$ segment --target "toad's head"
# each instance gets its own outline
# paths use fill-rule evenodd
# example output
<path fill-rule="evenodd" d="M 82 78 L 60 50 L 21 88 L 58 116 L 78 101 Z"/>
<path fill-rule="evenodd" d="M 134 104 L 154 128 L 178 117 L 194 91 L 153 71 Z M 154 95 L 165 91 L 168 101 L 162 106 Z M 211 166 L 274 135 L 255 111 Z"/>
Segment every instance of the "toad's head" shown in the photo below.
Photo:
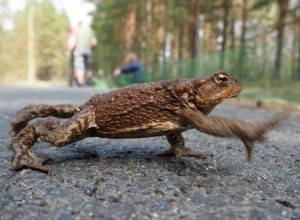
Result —
<path fill-rule="evenodd" d="M 192 80 L 192 86 L 193 90 L 192 94 L 193 98 L 193 103 L 202 113 L 207 114 L 218 104 L 224 100 L 228 98 L 232 98 L 238 96 L 242 89 L 242 85 L 236 78 L 230 77 L 227 73 L 223 72 L 217 72 L 209 77 L 200 79 L 196 79 Z"/>

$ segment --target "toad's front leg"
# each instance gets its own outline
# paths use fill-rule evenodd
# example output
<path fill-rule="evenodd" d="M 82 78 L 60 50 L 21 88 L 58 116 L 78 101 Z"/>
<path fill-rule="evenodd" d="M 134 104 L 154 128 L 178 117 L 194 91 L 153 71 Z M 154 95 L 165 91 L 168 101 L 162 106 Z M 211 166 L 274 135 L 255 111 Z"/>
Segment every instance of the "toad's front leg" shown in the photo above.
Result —
<path fill-rule="evenodd" d="M 64 123 L 62 123 L 56 118 L 48 118 L 39 120 L 21 130 L 21 131 L 12 141 L 11 146 L 16 154 L 15 158 L 12 164 L 12 169 L 16 170 L 24 166 L 44 172 L 50 174 L 52 170 L 42 165 L 48 158 L 40 158 L 35 155 L 30 149 L 36 141 L 39 138 L 44 141 L 52 144 L 58 147 L 61 147 L 73 142 L 77 141 L 89 136 L 89 129 L 97 127 L 95 123 L 95 113 L 91 110 L 85 110 L 80 112 L 69 119 Z"/>
<path fill-rule="evenodd" d="M 199 151 L 195 151 L 188 148 L 185 145 L 184 139 L 181 133 L 173 133 L 166 136 L 168 141 L 171 146 L 168 150 L 162 152 L 157 154 L 157 156 L 174 156 L 176 157 L 176 161 L 180 161 L 180 159 L 184 156 L 200 158 L 205 158 L 207 157 L 206 154 Z"/>
<path fill-rule="evenodd" d="M 264 134 L 270 129 L 274 127 L 279 124 L 282 120 L 288 116 L 288 114 L 284 113 L 277 114 L 271 119 L 260 122 L 249 122 L 237 119 L 221 117 L 222 116 L 205 116 L 200 112 L 188 109 L 180 111 L 180 115 L 184 121 L 192 127 L 202 132 L 212 135 L 222 137 L 235 137 L 240 139 L 244 144 L 246 148 L 247 152 L 247 157 L 249 161 L 251 158 L 253 149 L 253 145 L 255 141 L 264 141 L 265 139 Z"/>

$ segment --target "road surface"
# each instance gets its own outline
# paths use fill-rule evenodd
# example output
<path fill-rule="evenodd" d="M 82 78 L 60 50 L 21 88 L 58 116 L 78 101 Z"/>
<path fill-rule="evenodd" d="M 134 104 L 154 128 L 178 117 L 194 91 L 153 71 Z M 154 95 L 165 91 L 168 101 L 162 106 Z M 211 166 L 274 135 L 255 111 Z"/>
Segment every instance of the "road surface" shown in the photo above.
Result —
<path fill-rule="evenodd" d="M 178 165 L 173 158 L 159 158 L 153 155 L 169 147 L 165 137 L 138 139 L 115 140 L 91 138 L 60 148 L 41 142 L 36 143 L 33 149 L 37 154 L 55 158 L 54 163 L 50 165 L 54 172 L 53 176 L 26 169 L 16 173 L 9 170 L 14 154 L 9 148 L 11 138 L 9 134 L 10 122 L 18 109 L 26 105 L 42 103 L 51 104 L 60 104 L 64 103 L 81 104 L 97 91 L 92 89 L 73 89 L 65 88 L 37 89 L 0 87 L 0 220 L 13 219 L 126 219 L 213 219 L 300 219 L 300 116 L 292 115 L 282 126 L 270 131 L 268 143 L 256 144 L 253 161 L 247 164 L 243 144 L 238 140 L 212 137 L 193 130 L 184 133 L 187 145 L 192 148 L 201 150 L 212 155 L 207 159 L 184 158 Z M 214 110 L 212 114 L 251 120 L 261 120 L 271 117 L 273 113 L 260 110 L 221 105 Z"/>

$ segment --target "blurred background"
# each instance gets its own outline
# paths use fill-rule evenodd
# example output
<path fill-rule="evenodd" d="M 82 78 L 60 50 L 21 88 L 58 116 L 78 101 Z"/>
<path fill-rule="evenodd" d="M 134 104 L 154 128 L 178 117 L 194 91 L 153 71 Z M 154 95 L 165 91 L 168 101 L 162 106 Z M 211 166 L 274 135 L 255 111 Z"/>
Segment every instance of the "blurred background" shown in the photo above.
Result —
<path fill-rule="evenodd" d="M 143 75 L 143 82 L 153 81 L 183 77 L 193 77 L 206 76 L 216 71 L 223 70 L 241 80 L 245 86 L 244 97 L 274 100 L 286 100 L 300 103 L 300 0 L 139 0 L 4 0 L 0 0 L 0 85 L 43 86 L 68 85 L 68 57 L 65 47 L 68 29 L 75 26 L 81 21 L 86 21 L 90 23 L 95 33 L 98 42 L 97 46 L 93 51 L 93 86 L 102 89 L 125 86 L 130 84 L 130 74 L 112 77 L 113 71 L 124 64 L 124 58 L 128 52 L 135 52 L 144 68 Z"/>

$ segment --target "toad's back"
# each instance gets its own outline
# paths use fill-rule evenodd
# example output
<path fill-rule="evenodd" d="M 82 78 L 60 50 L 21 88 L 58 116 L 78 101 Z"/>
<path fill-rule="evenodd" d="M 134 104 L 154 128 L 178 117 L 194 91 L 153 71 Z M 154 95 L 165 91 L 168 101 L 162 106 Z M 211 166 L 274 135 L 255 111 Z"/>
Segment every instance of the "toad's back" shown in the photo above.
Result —
<path fill-rule="evenodd" d="M 179 124 L 175 112 L 178 108 L 183 105 L 180 100 L 172 90 L 172 84 L 180 82 L 178 79 L 173 81 L 164 81 L 155 83 L 143 84 L 137 84 L 130 86 L 104 94 L 96 95 L 93 97 L 85 104 L 80 108 L 89 107 L 94 109 L 96 120 L 98 136 L 110 138 L 127 138 L 144 137 L 162 135 L 170 132 L 187 130 L 186 128 Z"/>

